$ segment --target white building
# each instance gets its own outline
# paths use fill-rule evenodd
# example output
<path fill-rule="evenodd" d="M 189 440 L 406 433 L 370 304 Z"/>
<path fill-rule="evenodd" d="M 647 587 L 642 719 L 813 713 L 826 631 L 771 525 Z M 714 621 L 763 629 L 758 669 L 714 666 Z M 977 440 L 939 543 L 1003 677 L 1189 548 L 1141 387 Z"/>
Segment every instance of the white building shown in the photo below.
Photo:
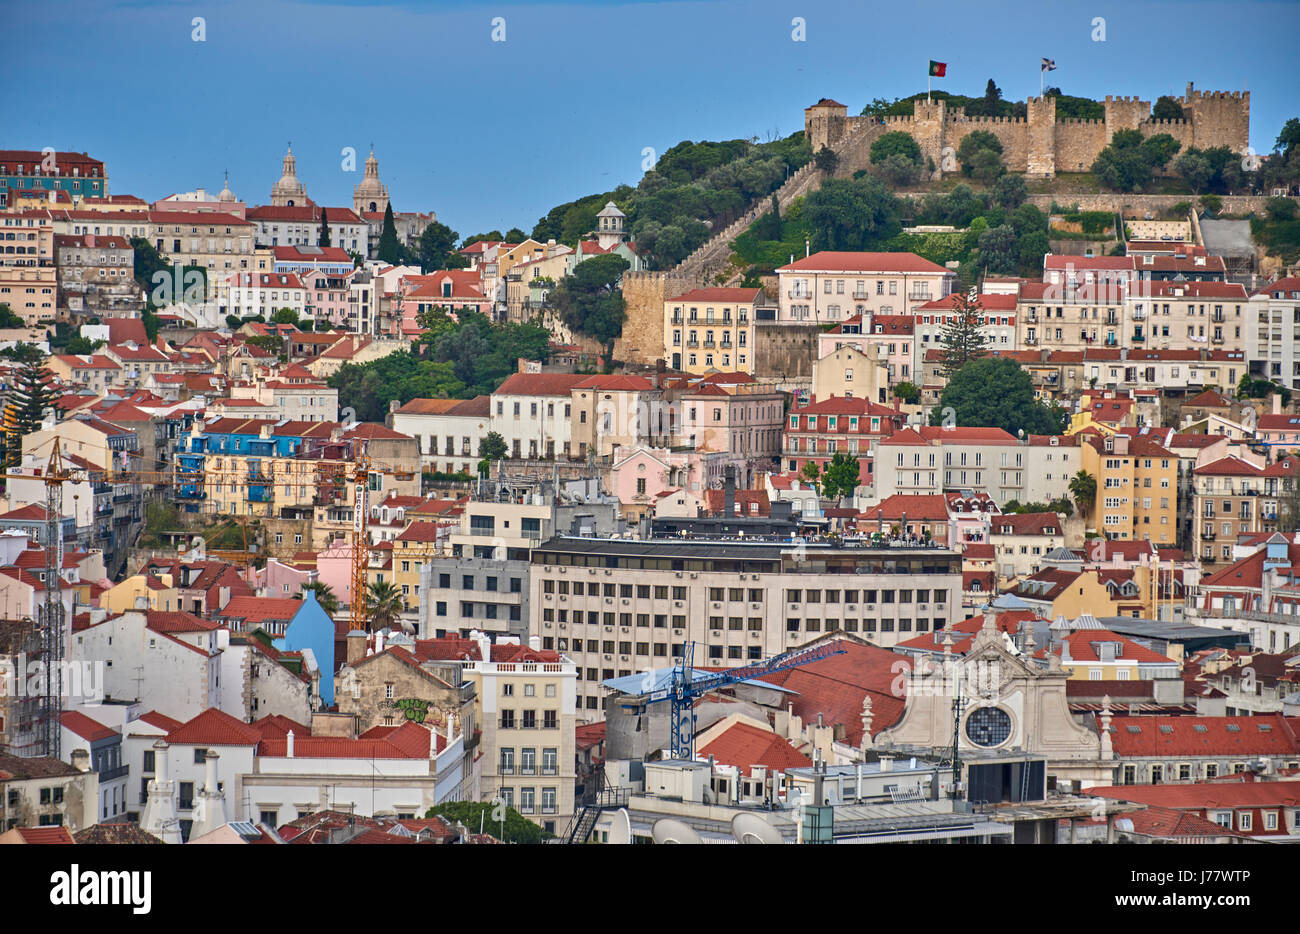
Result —
<path fill-rule="evenodd" d="M 491 396 L 490 429 L 502 435 L 510 457 L 528 459 L 566 457 L 571 455 L 571 390 L 588 377 L 571 374 L 529 374 L 517 373 L 508 378 Z"/>
<path fill-rule="evenodd" d="M 301 316 L 306 313 L 306 288 L 295 273 L 241 273 L 230 277 L 228 286 L 226 312 L 237 317 L 261 316 L 269 320 L 275 311 L 285 308 L 292 309 Z"/>
<path fill-rule="evenodd" d="M 200 633 L 173 635 L 148 628 L 145 612 L 132 611 L 110 618 L 99 619 L 72 637 L 66 653 L 69 659 L 103 663 L 104 695 L 116 701 L 138 701 L 144 709 L 167 711 L 169 715 L 190 718 L 207 709 L 221 706 L 221 651 L 228 645 L 229 631 L 214 629 Z M 104 612 L 92 612 L 92 620 Z"/>
<path fill-rule="evenodd" d="M 822 251 L 778 268 L 779 286 L 778 320 L 784 322 L 839 322 L 861 314 L 895 315 L 913 314 L 923 305 L 951 294 L 956 277 L 955 272 L 910 253 L 834 252 Z"/>
<path fill-rule="evenodd" d="M 476 474 L 480 441 L 490 432 L 490 400 L 487 395 L 468 400 L 438 399 L 414 399 L 398 408 L 395 401 L 391 412 L 391 426 L 394 430 L 416 438 L 419 444 L 422 469 L 432 472 L 462 472 Z"/>
<path fill-rule="evenodd" d="M 1300 342 L 1297 332 L 1300 328 L 1300 276 L 1278 280 L 1254 292 L 1249 299 L 1245 323 L 1244 346 L 1252 375 L 1276 381 L 1294 390 L 1300 388 L 1300 351 L 1296 350 Z"/>

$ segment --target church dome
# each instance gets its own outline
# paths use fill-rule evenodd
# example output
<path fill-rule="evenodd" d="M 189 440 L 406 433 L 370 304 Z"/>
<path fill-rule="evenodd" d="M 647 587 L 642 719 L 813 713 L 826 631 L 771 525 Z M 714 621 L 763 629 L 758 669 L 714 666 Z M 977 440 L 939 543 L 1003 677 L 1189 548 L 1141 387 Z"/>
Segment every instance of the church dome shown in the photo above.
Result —
<path fill-rule="evenodd" d="M 272 204 L 279 206 L 290 205 L 305 202 L 306 198 L 305 187 L 296 175 L 296 161 L 290 147 L 284 156 L 282 177 L 274 184 L 272 191 Z"/>

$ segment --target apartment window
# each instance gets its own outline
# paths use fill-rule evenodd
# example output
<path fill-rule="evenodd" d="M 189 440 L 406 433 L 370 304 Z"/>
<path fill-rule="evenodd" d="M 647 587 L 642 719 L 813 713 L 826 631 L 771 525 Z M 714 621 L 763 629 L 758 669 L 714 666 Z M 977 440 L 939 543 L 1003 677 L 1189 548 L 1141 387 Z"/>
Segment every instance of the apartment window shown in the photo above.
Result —
<path fill-rule="evenodd" d="M 525 729 L 536 729 L 536 710 L 523 710 L 522 717 L 521 727 Z"/>
<path fill-rule="evenodd" d="M 500 714 L 499 725 L 500 729 L 514 729 L 516 722 L 514 709 L 503 709 Z"/>

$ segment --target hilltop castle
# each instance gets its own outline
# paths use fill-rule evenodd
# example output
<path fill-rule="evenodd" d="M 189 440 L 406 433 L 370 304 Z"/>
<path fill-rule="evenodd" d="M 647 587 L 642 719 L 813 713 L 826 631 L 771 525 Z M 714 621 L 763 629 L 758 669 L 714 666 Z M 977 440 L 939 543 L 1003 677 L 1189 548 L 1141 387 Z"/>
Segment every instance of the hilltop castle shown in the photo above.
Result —
<path fill-rule="evenodd" d="M 949 108 L 945 100 L 916 100 L 913 117 L 848 117 L 846 106 L 826 98 L 805 110 L 805 131 L 815 153 L 824 146 L 838 151 L 841 167 L 851 171 L 867 167 L 870 143 L 885 132 L 902 131 L 913 137 L 936 168 L 943 167 L 946 153 L 951 161 L 963 137 L 977 129 L 993 133 L 1003 143 L 1003 158 L 1009 170 L 1039 177 L 1052 177 L 1058 172 L 1086 172 L 1117 129 L 1137 129 L 1145 137 L 1167 132 L 1182 144 L 1182 150 L 1226 145 L 1235 152 L 1246 152 L 1249 134 L 1249 92 L 1196 92 L 1189 81 L 1184 97 L 1176 99 L 1185 112 L 1184 120 L 1153 120 L 1150 102 L 1131 97 L 1105 97 L 1103 120 L 1056 119 L 1056 97 L 1029 98 L 1026 118 L 967 117 L 963 108 Z"/>

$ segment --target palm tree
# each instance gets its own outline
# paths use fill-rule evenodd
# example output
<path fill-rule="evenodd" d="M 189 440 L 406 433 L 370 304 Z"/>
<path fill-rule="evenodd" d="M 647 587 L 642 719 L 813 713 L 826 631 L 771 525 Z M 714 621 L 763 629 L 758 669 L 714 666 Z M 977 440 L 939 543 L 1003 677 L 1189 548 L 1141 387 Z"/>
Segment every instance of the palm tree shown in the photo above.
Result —
<path fill-rule="evenodd" d="M 369 585 L 367 596 L 368 615 L 371 630 L 392 628 L 400 621 L 400 615 L 405 607 L 403 596 L 397 586 L 391 582 L 379 581 Z"/>
<path fill-rule="evenodd" d="M 304 585 L 300 590 L 305 591 L 314 591 L 318 603 L 327 614 L 332 616 L 339 610 L 339 601 L 329 584 L 317 581 Z"/>
<path fill-rule="evenodd" d="M 1069 483 L 1069 489 L 1081 514 L 1085 515 L 1090 512 L 1094 504 L 1097 488 L 1097 479 L 1084 470 L 1080 470 L 1077 474 L 1072 477 Z"/>

